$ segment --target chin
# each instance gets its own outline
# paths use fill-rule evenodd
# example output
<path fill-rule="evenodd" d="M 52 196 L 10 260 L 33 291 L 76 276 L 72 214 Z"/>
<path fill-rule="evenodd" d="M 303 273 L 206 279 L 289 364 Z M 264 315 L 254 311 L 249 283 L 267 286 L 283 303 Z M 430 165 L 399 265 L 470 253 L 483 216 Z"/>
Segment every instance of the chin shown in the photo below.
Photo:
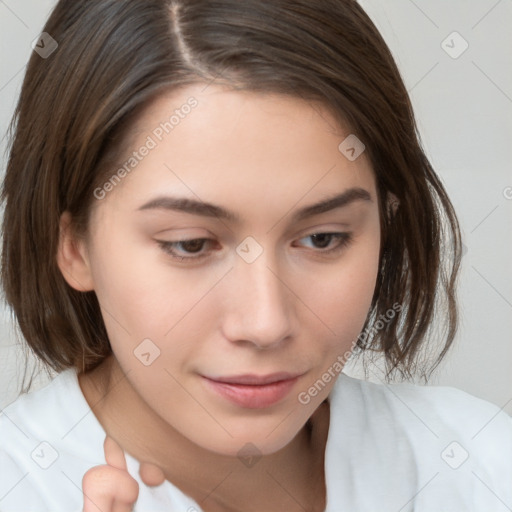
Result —
<path fill-rule="evenodd" d="M 228 441 L 224 440 L 208 440 L 201 444 L 202 448 L 219 455 L 230 457 L 236 457 L 242 460 L 252 457 L 256 458 L 273 454 L 284 448 L 293 440 L 294 436 L 282 436 L 272 439 L 263 436 L 259 437 L 249 435 L 244 438 L 232 438 Z"/>
<path fill-rule="evenodd" d="M 277 452 L 287 446 L 296 436 L 304 426 L 308 418 L 298 423 L 294 422 L 283 421 L 283 416 L 272 416 L 264 421 L 248 418 L 241 419 L 235 424 L 224 423 L 223 425 L 226 430 L 219 428 L 212 429 L 203 427 L 198 431 L 188 430 L 187 435 L 190 441 L 202 448 L 220 455 L 239 458 L 270 455 Z"/>

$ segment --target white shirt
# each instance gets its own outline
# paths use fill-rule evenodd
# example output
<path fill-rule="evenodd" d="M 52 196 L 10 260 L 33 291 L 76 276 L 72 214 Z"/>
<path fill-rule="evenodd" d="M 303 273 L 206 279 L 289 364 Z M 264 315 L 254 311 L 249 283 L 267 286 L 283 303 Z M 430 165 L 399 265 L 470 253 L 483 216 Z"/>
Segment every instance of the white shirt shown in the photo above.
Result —
<path fill-rule="evenodd" d="M 341 373 L 330 395 L 330 419 L 325 458 L 325 472 L 327 495 L 326 512 L 507 512 L 512 510 L 512 418 L 492 404 L 451 387 L 423 386 L 404 383 L 389 385 L 372 383 L 353 378 Z M 83 504 L 81 481 L 86 471 L 94 466 L 106 463 L 103 451 L 104 431 L 82 394 L 75 371 L 71 369 L 63 372 L 44 388 L 22 396 L 6 408 L 0 416 L 0 512 L 81 512 Z M 140 490 L 135 512 L 202 512 L 199 505 L 168 481 L 157 487 L 148 487 L 141 482 L 136 459 L 125 453 L 129 472 L 139 482 Z"/>

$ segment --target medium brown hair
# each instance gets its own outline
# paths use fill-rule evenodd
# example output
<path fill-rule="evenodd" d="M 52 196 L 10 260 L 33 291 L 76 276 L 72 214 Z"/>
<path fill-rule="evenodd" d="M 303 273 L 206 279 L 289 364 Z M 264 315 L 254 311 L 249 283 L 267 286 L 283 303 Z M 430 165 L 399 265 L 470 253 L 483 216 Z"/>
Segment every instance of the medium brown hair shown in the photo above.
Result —
<path fill-rule="evenodd" d="M 89 372 L 112 353 L 96 293 L 75 291 L 64 279 L 56 263 L 61 213 L 69 210 L 77 236 L 86 233 L 96 187 L 104 183 L 136 116 L 156 96 L 192 83 L 217 81 L 237 89 L 278 93 L 321 102 L 364 143 L 376 178 L 381 222 L 380 266 L 375 291 L 363 331 L 372 334 L 356 342 L 361 351 L 384 355 L 388 376 L 397 373 L 404 377 L 433 370 L 450 347 L 458 326 L 456 284 L 461 256 L 460 232 L 456 214 L 443 186 L 422 149 L 409 97 L 390 51 L 371 20 L 354 0 L 81 0 L 59 0 L 44 28 L 59 45 L 46 59 L 34 52 L 30 59 L 10 131 L 9 158 L 0 199 L 4 203 L 2 273 L 5 298 L 29 347 L 48 367 L 58 372 L 70 367 Z M 400 204 L 393 216 L 386 207 L 387 192 L 394 194 Z M 430 336 L 434 324 L 446 327 L 441 336 Z M 390 319 L 388 313 L 399 305 L 400 313 Z M 381 328 L 371 328 L 386 316 Z"/>

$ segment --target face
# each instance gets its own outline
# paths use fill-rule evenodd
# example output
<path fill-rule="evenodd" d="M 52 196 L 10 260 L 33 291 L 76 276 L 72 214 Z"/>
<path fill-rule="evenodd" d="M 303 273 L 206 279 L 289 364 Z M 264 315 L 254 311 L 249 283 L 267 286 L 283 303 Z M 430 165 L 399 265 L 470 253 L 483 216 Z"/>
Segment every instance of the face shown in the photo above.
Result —
<path fill-rule="evenodd" d="M 135 124 L 128 150 L 96 196 L 85 253 L 92 286 L 98 297 L 115 357 L 130 383 L 150 408 L 172 428 L 197 445 L 217 453 L 234 455 L 249 441 L 265 454 L 275 452 L 290 442 L 329 393 L 366 319 L 376 283 L 380 243 L 379 211 L 374 176 L 364 153 L 352 162 L 337 147 L 349 134 L 319 105 L 279 95 L 234 92 L 220 86 L 200 84 L 157 98 Z M 307 208 L 354 189 L 362 189 L 343 205 L 338 201 L 315 209 Z"/>

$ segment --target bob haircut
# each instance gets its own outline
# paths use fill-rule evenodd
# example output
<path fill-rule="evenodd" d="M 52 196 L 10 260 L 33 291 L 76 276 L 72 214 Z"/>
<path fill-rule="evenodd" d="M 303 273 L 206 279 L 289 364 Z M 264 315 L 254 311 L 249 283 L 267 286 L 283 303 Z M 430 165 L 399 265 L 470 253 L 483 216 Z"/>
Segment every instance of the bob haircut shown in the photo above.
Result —
<path fill-rule="evenodd" d="M 377 283 L 363 330 L 371 335 L 357 339 L 355 353 L 384 357 L 387 381 L 393 376 L 410 379 L 419 373 L 426 380 L 450 347 L 458 327 L 456 285 L 461 257 L 461 235 L 455 211 L 443 186 L 424 153 L 408 94 L 388 46 L 372 22 L 355 0 L 59 0 L 43 30 L 58 42 L 58 48 L 46 58 L 32 52 L 9 133 L 8 163 L 0 197 L 4 207 L 2 261 L 2 278 L 6 302 L 28 346 L 45 366 L 58 372 L 72 366 L 83 373 L 93 369 L 112 353 L 96 293 L 73 290 L 64 279 L 56 263 L 61 213 L 70 211 L 75 236 L 86 236 L 90 214 L 96 200 L 94 192 L 109 176 L 137 116 L 155 97 L 190 84 L 218 82 L 235 90 L 282 94 L 309 101 L 321 101 L 340 123 L 363 142 L 376 179 L 381 223 L 381 246 Z M 385 206 L 389 192 L 400 202 L 396 213 Z M 444 326 L 441 335 L 430 336 L 432 326 Z M 401 313 L 390 319 L 387 315 L 398 307 Z"/>

